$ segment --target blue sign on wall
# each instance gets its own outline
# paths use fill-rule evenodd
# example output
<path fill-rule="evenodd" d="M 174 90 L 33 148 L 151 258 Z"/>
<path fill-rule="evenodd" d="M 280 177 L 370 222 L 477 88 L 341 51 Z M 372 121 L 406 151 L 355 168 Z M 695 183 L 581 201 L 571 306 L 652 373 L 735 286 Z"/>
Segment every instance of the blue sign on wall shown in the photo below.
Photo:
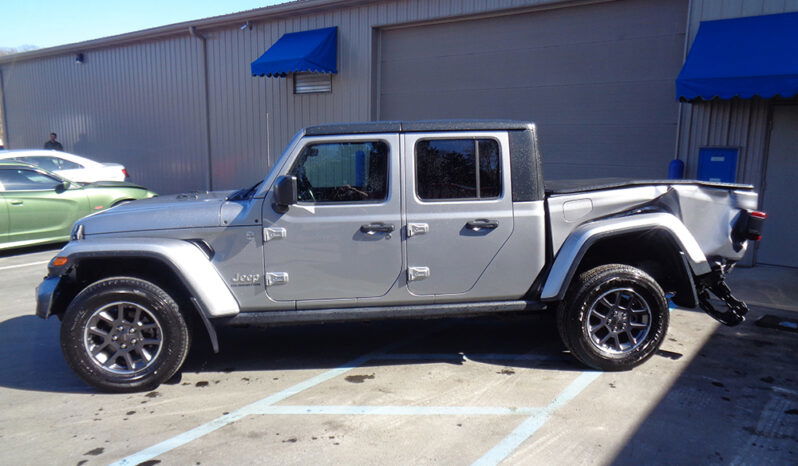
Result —
<path fill-rule="evenodd" d="M 701 148 L 699 151 L 699 159 L 697 175 L 698 180 L 717 182 L 725 182 L 732 183 L 736 181 L 738 149 L 734 148 Z"/>

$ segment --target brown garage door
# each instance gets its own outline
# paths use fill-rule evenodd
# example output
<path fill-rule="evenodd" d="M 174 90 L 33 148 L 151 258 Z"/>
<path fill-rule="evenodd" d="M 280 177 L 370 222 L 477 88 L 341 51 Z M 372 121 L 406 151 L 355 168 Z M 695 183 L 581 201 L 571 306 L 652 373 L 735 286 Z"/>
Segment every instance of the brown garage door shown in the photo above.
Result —
<path fill-rule="evenodd" d="M 604 177 L 663 177 L 673 155 L 678 107 L 674 99 L 674 81 L 682 63 L 687 2 L 668 0 L 627 0 L 431 25 L 382 30 L 380 36 L 380 60 L 379 117 L 385 119 L 474 118 L 510 118 L 536 121 L 540 130 L 547 178 Z"/>

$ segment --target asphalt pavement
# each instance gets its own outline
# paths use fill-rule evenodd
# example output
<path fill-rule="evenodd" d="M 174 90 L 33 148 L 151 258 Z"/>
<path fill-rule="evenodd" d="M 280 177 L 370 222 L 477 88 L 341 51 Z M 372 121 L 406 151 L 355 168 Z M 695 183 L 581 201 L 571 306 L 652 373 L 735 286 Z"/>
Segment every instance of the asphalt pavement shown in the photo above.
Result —
<path fill-rule="evenodd" d="M 221 333 L 221 353 L 215 356 L 203 341 L 195 345 L 181 374 L 152 392 L 132 394 L 102 394 L 87 386 L 68 369 L 59 347 L 59 320 L 34 317 L 34 291 L 56 249 L 40 248 L 0 254 L 0 452 L 0 465 L 167 464 L 571 464 L 798 464 L 798 332 L 755 324 L 762 315 L 774 315 L 777 321 L 797 318 L 796 270 L 755 268 L 735 271 L 737 286 L 755 302 L 747 322 L 736 328 L 723 327 L 700 311 L 673 309 L 670 332 L 660 352 L 643 366 L 623 374 L 588 371 L 564 352 L 548 316 L 403 321 L 304 326 L 224 329 Z"/>

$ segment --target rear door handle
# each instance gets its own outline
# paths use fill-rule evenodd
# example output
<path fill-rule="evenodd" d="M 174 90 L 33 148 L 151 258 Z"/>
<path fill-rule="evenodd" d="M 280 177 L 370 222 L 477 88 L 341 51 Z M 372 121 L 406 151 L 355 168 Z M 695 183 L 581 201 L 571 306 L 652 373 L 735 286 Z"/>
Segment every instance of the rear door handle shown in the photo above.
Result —
<path fill-rule="evenodd" d="M 494 229 L 498 228 L 499 224 L 498 220 L 480 219 L 476 219 L 466 223 L 465 227 L 474 231 L 479 231 L 483 229 Z"/>
<path fill-rule="evenodd" d="M 393 224 L 387 224 L 380 222 L 376 222 L 378 223 L 373 223 L 361 225 L 360 230 L 363 233 L 367 234 L 372 235 L 376 233 L 389 233 L 394 232 L 395 228 Z"/>
<path fill-rule="evenodd" d="M 24 202 L 21 200 L 11 200 L 9 201 L 10 205 L 23 205 Z"/>

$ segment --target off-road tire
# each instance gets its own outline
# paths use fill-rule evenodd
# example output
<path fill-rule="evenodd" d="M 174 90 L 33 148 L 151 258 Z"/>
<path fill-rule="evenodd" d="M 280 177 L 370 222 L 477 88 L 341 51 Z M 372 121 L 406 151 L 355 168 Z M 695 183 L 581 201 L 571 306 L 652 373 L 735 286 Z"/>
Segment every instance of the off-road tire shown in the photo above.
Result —
<path fill-rule="evenodd" d="M 563 342 L 574 357 L 587 366 L 604 371 L 622 371 L 634 368 L 653 356 L 665 338 L 669 323 L 669 308 L 662 289 L 652 277 L 640 269 L 620 264 L 607 264 L 586 271 L 573 281 L 564 299 L 558 307 L 556 317 L 558 329 Z M 636 333 L 608 337 L 607 342 L 600 344 L 601 337 L 619 328 L 624 328 Z M 616 301 L 614 306 L 607 306 L 608 298 L 626 300 L 628 309 L 638 308 L 634 311 L 626 311 L 619 307 Z M 606 316 L 619 317 L 611 321 L 615 325 L 606 325 L 601 322 L 610 322 L 599 317 L 602 313 Z M 632 316 L 639 328 L 633 331 L 625 314 Z M 647 332 L 638 340 L 633 340 L 629 335 L 641 336 L 643 321 L 647 326 Z M 622 349 L 624 343 L 630 347 Z M 599 329 L 592 332 L 591 328 Z"/>
<path fill-rule="evenodd" d="M 98 281 L 86 287 L 71 302 L 64 315 L 61 328 L 61 347 L 67 363 L 85 382 L 103 391 L 112 392 L 131 392 L 152 390 L 175 374 L 183 364 L 190 346 L 191 334 L 186 321 L 174 299 L 162 289 L 151 282 L 136 277 L 113 277 Z M 125 351 L 119 348 L 124 341 L 127 348 L 133 348 L 138 342 L 138 349 L 127 349 L 131 357 L 123 357 Z M 105 356 L 93 356 L 91 352 L 101 348 L 112 348 L 101 351 Z M 113 316 L 123 315 L 125 320 L 112 321 Z M 99 327 L 104 336 L 99 336 L 93 333 Z M 161 344 L 143 344 L 159 340 Z M 112 359 L 120 364 L 109 364 Z M 136 320 L 132 315 L 140 315 Z M 132 360 L 134 364 L 125 363 Z M 106 362 L 99 361 L 104 357 Z"/>

